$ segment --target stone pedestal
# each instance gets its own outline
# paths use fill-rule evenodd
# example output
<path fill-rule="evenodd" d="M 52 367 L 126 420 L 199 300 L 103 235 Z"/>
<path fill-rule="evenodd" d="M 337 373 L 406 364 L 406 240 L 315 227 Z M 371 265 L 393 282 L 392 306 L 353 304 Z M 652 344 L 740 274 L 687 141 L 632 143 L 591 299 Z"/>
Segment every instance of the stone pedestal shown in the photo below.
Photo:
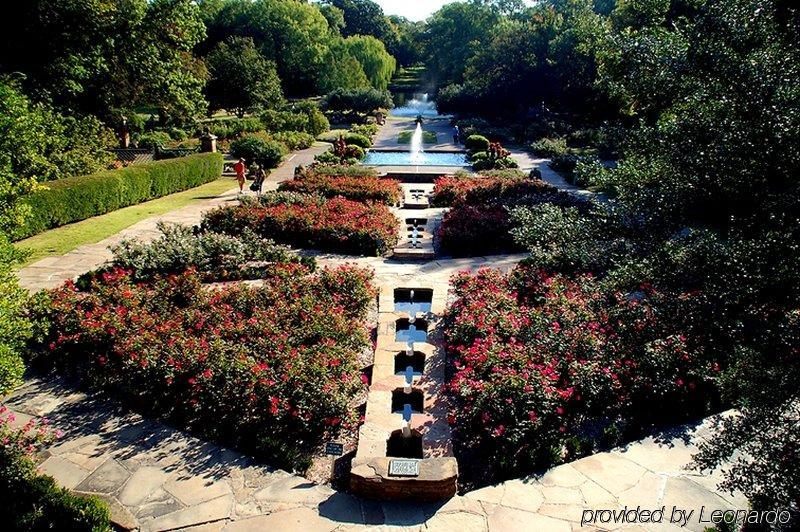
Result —
<path fill-rule="evenodd" d="M 207 132 L 200 137 L 201 147 L 201 152 L 206 153 L 217 153 L 217 137 L 212 134 Z"/>

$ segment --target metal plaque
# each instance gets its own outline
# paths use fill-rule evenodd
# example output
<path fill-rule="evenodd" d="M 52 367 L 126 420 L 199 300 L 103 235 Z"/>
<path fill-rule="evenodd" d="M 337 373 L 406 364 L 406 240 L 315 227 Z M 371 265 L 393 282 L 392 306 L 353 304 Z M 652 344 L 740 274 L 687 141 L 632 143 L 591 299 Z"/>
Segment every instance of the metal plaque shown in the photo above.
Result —
<path fill-rule="evenodd" d="M 326 454 L 334 456 L 343 456 L 344 447 L 342 443 L 332 442 L 328 442 L 326 445 Z"/>
<path fill-rule="evenodd" d="M 419 466 L 419 460 L 401 459 L 397 459 L 395 460 L 390 460 L 389 465 L 389 476 L 404 477 L 416 477 L 420 475 Z"/>

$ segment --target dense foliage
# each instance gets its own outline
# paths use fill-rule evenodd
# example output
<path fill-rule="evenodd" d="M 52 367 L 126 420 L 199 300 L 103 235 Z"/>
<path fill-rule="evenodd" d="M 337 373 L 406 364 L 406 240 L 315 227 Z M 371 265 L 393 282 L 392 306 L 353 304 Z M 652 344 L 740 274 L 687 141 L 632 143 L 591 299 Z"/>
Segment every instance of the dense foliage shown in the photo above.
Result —
<path fill-rule="evenodd" d="M 25 86 L 39 99 L 50 100 L 61 109 L 96 115 L 104 119 L 113 119 L 122 109 L 131 110 L 142 104 L 156 107 L 164 120 L 184 120 L 202 113 L 206 107 L 202 92 L 207 74 L 203 63 L 190 52 L 204 39 L 206 32 L 197 4 L 189 0 L 113 0 L 106 2 L 88 2 L 81 0 L 35 0 L 10 4 L 4 15 L 17 23 L 7 25 L 0 38 L 0 70 L 26 74 Z"/>
<path fill-rule="evenodd" d="M 252 39 L 232 37 L 218 44 L 206 58 L 210 79 L 205 89 L 211 110 L 225 109 L 235 112 L 241 117 L 247 112 L 273 107 L 282 101 L 283 95 L 275 64 L 264 58 L 256 48 Z"/>
<path fill-rule="evenodd" d="M 105 150 L 112 142 L 106 129 L 93 117 L 77 118 L 61 115 L 45 105 L 32 103 L 19 89 L 16 83 L 0 78 L 0 166 L 2 172 L 8 172 L 10 179 L 22 185 L 25 190 L 29 189 L 32 179 L 40 182 L 94 172 L 105 168 L 111 161 L 112 157 Z"/>
<path fill-rule="evenodd" d="M 4 396 L 9 393 L 20 383 L 24 370 L 24 365 L 21 354 L 26 340 L 30 333 L 31 325 L 22 312 L 28 295 L 18 285 L 14 270 L 20 258 L 19 253 L 14 249 L 5 233 L 0 233 L 0 397 Z"/>
<path fill-rule="evenodd" d="M 136 280 L 150 280 L 157 276 L 167 274 L 179 274 L 192 269 L 205 281 L 224 281 L 244 279 L 255 279 L 265 277 L 275 263 L 292 263 L 301 262 L 313 270 L 315 263 L 313 259 L 301 258 L 286 247 L 257 236 L 250 230 L 244 230 L 240 235 L 234 236 L 217 233 L 200 232 L 195 228 L 160 223 L 158 227 L 161 235 L 151 242 L 143 243 L 137 240 L 125 240 L 110 249 L 114 256 L 108 268 L 120 268 L 131 272 Z M 81 283 L 98 276 L 98 272 L 91 272 Z"/>
<path fill-rule="evenodd" d="M 322 106 L 330 111 L 347 112 L 351 112 L 363 115 L 369 114 L 379 109 L 387 109 L 392 107 L 392 100 L 389 91 L 365 88 L 367 89 L 338 90 L 333 91 L 326 96 Z"/>
<path fill-rule="evenodd" d="M 539 180 L 526 178 L 513 170 L 490 175 L 473 177 L 449 176 L 437 179 L 431 199 L 432 206 L 452 206 L 444 215 L 438 234 L 440 247 L 443 252 L 457 256 L 475 256 L 484 254 L 505 253 L 527 249 L 525 241 L 514 239 L 514 228 L 520 224 L 520 218 L 510 214 L 525 206 L 552 206 L 557 209 L 567 206 L 580 206 L 584 211 L 589 205 Z"/>
<path fill-rule="evenodd" d="M 339 197 L 327 199 L 320 196 L 286 193 L 267 193 L 257 200 L 244 202 L 238 206 L 223 207 L 206 214 L 202 225 L 209 230 L 232 234 L 239 234 L 246 229 L 250 229 L 260 236 L 301 248 L 305 247 L 324 251 L 373 256 L 387 253 L 398 242 L 398 221 L 386 205 L 379 203 L 364 204 Z"/>
<path fill-rule="evenodd" d="M 39 190 L 24 200 L 25 204 L 30 210 L 30 217 L 14 232 L 17 238 L 27 237 L 48 229 L 94 216 L 201 185 L 219 178 L 222 170 L 222 156 L 218 153 L 192 155 L 187 157 L 132 166 L 117 170 L 110 170 L 89 175 L 72 177 L 49 182 L 46 189 Z"/>
<path fill-rule="evenodd" d="M 312 275 L 300 264 L 281 264 L 257 287 L 237 286 L 213 290 L 202 286 L 200 276 L 190 272 L 158 278 L 149 283 L 138 283 L 131 272 L 119 269 L 102 274 L 81 291 L 71 283 L 47 293 L 31 311 L 37 321 L 45 324 L 34 346 L 33 363 L 75 374 L 94 387 L 105 389 L 141 408 L 163 416 L 206 437 L 225 441 L 289 467 L 306 467 L 308 456 L 325 436 L 356 421 L 350 402 L 362 385 L 358 354 L 369 343 L 363 322 L 374 295 L 368 272 L 346 266 Z"/>
<path fill-rule="evenodd" d="M 52 477 L 41 475 L 37 472 L 36 457 L 43 447 L 55 441 L 61 434 L 51 430 L 46 419 L 33 419 L 21 427 L 15 428 L 16 417 L 3 406 L 0 410 L 0 494 L 5 502 L 4 508 L 5 528 L 16 531 L 31 530 L 68 530 L 78 532 L 110 532 L 109 511 L 100 500 L 92 497 L 79 497 L 58 486 Z"/>
<path fill-rule="evenodd" d="M 642 293 L 634 298 L 619 292 L 606 293 L 592 276 L 563 277 L 550 275 L 538 268 L 522 267 L 506 276 L 495 270 L 484 270 L 474 275 L 462 274 L 453 279 L 456 299 L 448 311 L 445 332 L 448 350 L 455 359 L 455 371 L 449 385 L 458 403 L 453 418 L 458 434 L 459 444 L 482 456 L 488 455 L 497 475 L 509 475 L 571 459 L 616 443 L 654 422 L 673 422 L 706 412 L 708 397 L 720 364 L 704 355 L 682 324 L 672 322 L 655 309 L 662 296 L 651 287 L 642 287 Z"/>
<path fill-rule="evenodd" d="M 281 143 L 272 139 L 269 135 L 249 134 L 232 142 L 230 148 L 230 155 L 237 159 L 241 158 L 250 163 L 254 162 L 266 169 L 276 168 L 280 163 L 286 153 L 286 147 Z"/>

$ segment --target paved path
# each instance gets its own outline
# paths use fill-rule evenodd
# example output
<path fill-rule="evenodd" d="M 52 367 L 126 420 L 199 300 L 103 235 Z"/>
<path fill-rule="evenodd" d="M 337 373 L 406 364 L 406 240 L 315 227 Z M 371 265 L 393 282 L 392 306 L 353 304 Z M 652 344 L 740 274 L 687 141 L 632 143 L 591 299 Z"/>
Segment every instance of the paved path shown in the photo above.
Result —
<path fill-rule="evenodd" d="M 115 521 L 129 528 L 151 531 L 180 529 L 198 531 L 266 531 L 319 532 L 359 530 L 493 531 L 505 532 L 616 529 L 615 525 L 602 524 L 581 528 L 580 523 L 584 510 L 617 509 L 624 506 L 650 508 L 670 507 L 720 509 L 747 508 L 743 497 L 714 492 L 718 476 L 703 476 L 684 470 L 697 441 L 708 436 L 711 421 L 656 438 L 649 438 L 620 449 L 595 455 L 552 469 L 542 477 L 527 477 L 480 489 L 439 504 L 393 503 L 364 500 L 254 462 L 241 454 L 210 444 L 118 407 L 105 396 L 87 396 L 57 381 L 32 379 L 5 403 L 17 416 L 16 424 L 23 424 L 32 416 L 46 416 L 66 435 L 45 453 L 40 470 L 54 477 L 62 486 L 84 493 L 98 494 L 110 504 Z M 684 530 L 703 531 L 696 514 Z M 627 530 L 680 530 L 664 525 Z"/>
<path fill-rule="evenodd" d="M 235 181 L 231 179 L 231 190 L 212 198 L 195 203 L 168 213 L 143 220 L 115 234 L 96 243 L 83 245 L 62 256 L 45 258 L 21 269 L 18 273 L 20 285 L 32 292 L 43 289 L 57 287 L 66 280 L 73 279 L 87 272 L 98 268 L 113 257 L 108 248 L 125 239 L 135 238 L 145 241 L 152 240 L 160 234 L 157 228 L 159 222 L 175 223 L 194 225 L 200 222 L 204 213 L 219 206 L 235 202 L 239 195 Z M 279 182 L 293 177 L 295 166 L 311 164 L 315 155 L 323 152 L 328 148 L 328 144 L 319 143 L 312 147 L 296 152 L 288 157 L 281 165 L 270 174 L 265 184 L 265 190 L 275 190 Z M 246 189 L 245 194 L 249 195 L 254 194 Z"/>

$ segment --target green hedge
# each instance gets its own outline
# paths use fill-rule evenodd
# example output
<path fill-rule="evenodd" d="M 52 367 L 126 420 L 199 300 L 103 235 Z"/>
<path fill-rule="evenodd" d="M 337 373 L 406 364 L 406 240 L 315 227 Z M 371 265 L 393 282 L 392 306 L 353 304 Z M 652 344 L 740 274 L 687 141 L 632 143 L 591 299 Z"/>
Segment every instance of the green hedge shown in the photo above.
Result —
<path fill-rule="evenodd" d="M 94 174 L 63 179 L 47 183 L 48 189 L 35 192 L 25 200 L 32 210 L 25 226 L 15 236 L 20 239 L 35 235 L 46 230 L 82 220 L 146 201 L 199 186 L 219 178 L 222 172 L 223 159 L 220 153 L 208 153 L 132 166 L 117 170 L 110 170 Z"/>

